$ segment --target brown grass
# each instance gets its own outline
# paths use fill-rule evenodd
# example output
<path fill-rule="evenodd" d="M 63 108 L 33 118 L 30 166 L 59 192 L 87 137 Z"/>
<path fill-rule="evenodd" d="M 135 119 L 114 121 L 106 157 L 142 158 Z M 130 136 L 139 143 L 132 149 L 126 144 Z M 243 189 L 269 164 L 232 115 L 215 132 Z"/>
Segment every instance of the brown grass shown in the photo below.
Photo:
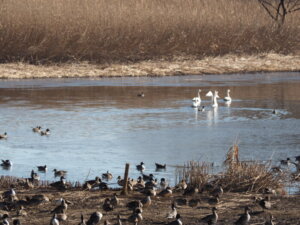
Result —
<path fill-rule="evenodd" d="M 258 161 L 243 162 L 239 160 L 239 148 L 237 144 L 234 144 L 228 151 L 224 163 L 224 170 L 217 174 L 212 174 L 213 167 L 209 163 L 195 162 L 193 161 L 188 163 L 182 168 L 177 169 L 176 174 L 177 179 L 185 179 L 191 186 L 198 187 L 200 191 L 207 183 L 216 184 L 221 184 L 226 191 L 237 192 L 263 192 L 266 188 L 277 189 L 282 189 L 289 179 L 291 174 L 283 173 L 276 173 L 271 170 L 271 161 L 267 162 L 256 162 Z"/>
<path fill-rule="evenodd" d="M 237 54 L 252 54 L 265 52 L 290 53 L 299 53 L 300 28 L 299 24 L 300 13 L 295 13 L 288 16 L 285 26 L 280 30 L 276 29 L 272 21 L 256 0 L 170 0 L 166 1 L 158 0 L 63 0 L 1 0 L 0 5 L 0 62 L 24 61 L 34 63 L 73 61 L 86 60 L 96 62 L 124 62 L 160 58 L 170 58 L 181 55 L 186 55 L 198 57 L 223 55 L 228 53 Z"/>

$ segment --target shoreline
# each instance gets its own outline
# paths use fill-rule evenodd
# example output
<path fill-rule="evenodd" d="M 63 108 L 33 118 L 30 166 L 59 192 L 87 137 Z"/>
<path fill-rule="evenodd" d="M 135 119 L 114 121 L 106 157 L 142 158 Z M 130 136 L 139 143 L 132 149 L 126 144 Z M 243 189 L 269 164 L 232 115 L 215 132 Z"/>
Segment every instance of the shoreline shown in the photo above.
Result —
<path fill-rule="evenodd" d="M 191 57 L 178 57 L 171 60 L 150 60 L 127 64 L 123 63 L 101 64 L 94 64 L 87 62 L 67 63 L 44 65 L 33 65 L 25 63 L 6 63 L 0 64 L 0 79 L 28 79 L 51 78 L 95 78 L 138 77 L 153 76 L 157 77 L 183 75 L 208 75 L 245 73 L 268 72 L 300 72 L 300 55 L 285 55 L 270 53 L 264 54 L 239 56 L 235 55 L 228 55 L 216 57 L 206 57 L 202 59 L 198 59 Z"/>
<path fill-rule="evenodd" d="M 182 195 L 181 191 L 166 197 L 158 196 L 151 197 L 152 204 L 142 211 L 143 220 L 140 224 L 167 224 L 175 219 L 167 219 L 166 216 L 171 210 L 171 203 L 186 200 L 188 204 L 182 205 L 178 203 L 176 212 L 181 214 L 183 224 L 195 225 L 199 224 L 199 220 L 205 216 L 210 214 L 213 206 L 217 207 L 219 217 L 218 224 L 233 224 L 243 212 L 245 206 L 251 207 L 251 224 L 262 224 L 271 212 L 274 217 L 276 224 L 298 224 L 299 219 L 300 201 L 300 195 L 295 195 L 291 196 L 287 195 L 271 195 L 271 201 L 272 205 L 271 209 L 266 210 L 262 210 L 258 203 L 254 201 L 255 197 L 259 198 L 263 198 L 264 194 L 239 192 L 239 193 L 225 191 L 221 198 L 219 203 L 210 202 L 211 197 L 207 192 L 191 195 Z M 123 224 L 132 224 L 127 222 L 127 217 L 128 219 L 133 212 L 125 206 L 131 201 L 144 199 L 145 195 L 136 191 L 131 191 L 127 196 L 121 195 L 120 189 L 98 190 L 82 190 L 82 188 L 72 188 L 64 191 L 60 191 L 50 187 L 41 187 L 27 188 L 15 187 L 17 198 L 24 204 L 24 209 L 20 210 L 13 207 L 9 210 L 1 209 L 0 214 L 9 214 L 9 223 L 14 219 L 19 219 L 24 224 L 30 224 L 35 225 L 48 224 L 52 216 L 51 211 L 59 205 L 58 201 L 62 198 L 68 201 L 68 208 L 66 211 L 67 219 L 59 224 L 78 224 L 80 221 L 80 216 L 82 213 L 86 221 L 94 211 L 98 211 L 102 213 L 103 217 L 101 221 L 107 220 L 113 224 L 117 221 L 117 214 L 121 217 Z M 116 192 L 119 199 L 119 204 L 113 211 L 105 212 L 102 207 L 105 198 L 111 198 Z M 24 203 L 25 199 L 33 198 L 33 196 L 39 196 L 38 198 L 43 200 L 26 204 Z M 189 205 L 190 200 L 199 200 L 198 204 L 193 206 Z M 7 191 L 8 189 L 1 186 L 0 193 Z"/>

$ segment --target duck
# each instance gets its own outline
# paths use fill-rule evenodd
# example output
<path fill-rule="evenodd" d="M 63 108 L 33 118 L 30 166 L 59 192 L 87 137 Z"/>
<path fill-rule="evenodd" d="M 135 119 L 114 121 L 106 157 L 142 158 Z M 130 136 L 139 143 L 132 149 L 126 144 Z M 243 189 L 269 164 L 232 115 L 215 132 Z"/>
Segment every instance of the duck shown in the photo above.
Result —
<path fill-rule="evenodd" d="M 143 209 L 148 207 L 152 204 L 151 197 L 149 194 L 147 197 L 141 200 L 141 202 L 143 205 Z"/>
<path fill-rule="evenodd" d="M 13 221 L 13 225 L 21 225 L 21 221 L 18 219 L 14 219 Z"/>
<path fill-rule="evenodd" d="M 215 196 L 221 197 L 222 196 L 224 192 L 222 186 L 223 185 L 219 185 L 218 187 L 214 189 L 211 193 L 212 196 L 217 197 Z"/>
<path fill-rule="evenodd" d="M 176 205 L 182 206 L 186 206 L 188 202 L 187 199 L 183 198 L 179 198 L 175 200 Z"/>
<path fill-rule="evenodd" d="M 200 199 L 190 199 L 188 203 L 189 206 L 193 208 L 199 206 L 197 205 L 201 202 Z"/>
<path fill-rule="evenodd" d="M 208 203 L 211 205 L 216 205 L 220 203 L 220 200 L 219 196 L 215 196 L 217 197 L 213 197 L 208 199 Z"/>
<path fill-rule="evenodd" d="M 235 225 L 247 225 L 249 222 L 251 218 L 250 213 L 249 215 L 250 208 L 246 206 L 245 209 L 245 213 L 241 216 L 240 217 L 235 223 Z"/>
<path fill-rule="evenodd" d="M 83 186 L 84 189 L 91 189 L 96 186 L 100 184 L 101 180 L 97 175 L 95 178 L 96 179 L 86 181 Z"/>
<path fill-rule="evenodd" d="M 65 213 L 67 210 L 68 206 L 65 200 L 63 198 L 61 204 L 51 211 L 51 213 L 55 213 L 56 214 L 61 213 Z"/>
<path fill-rule="evenodd" d="M 43 165 L 45 166 L 37 166 L 38 171 L 43 172 L 47 172 L 47 165 Z"/>
<path fill-rule="evenodd" d="M 54 172 L 54 176 L 56 177 L 60 176 L 58 177 L 65 176 L 67 173 L 67 171 L 54 169 L 53 172 Z"/>
<path fill-rule="evenodd" d="M 0 139 L 7 139 L 8 137 L 7 132 L 3 133 L 5 134 L 0 134 Z"/>
<path fill-rule="evenodd" d="M 103 216 L 101 212 L 96 212 L 92 213 L 89 219 L 86 224 L 87 225 L 94 225 L 98 224 L 101 220 Z"/>
<path fill-rule="evenodd" d="M 58 215 L 54 214 L 50 221 L 50 225 L 59 225 L 59 220 L 58 222 L 57 216 Z"/>
<path fill-rule="evenodd" d="M 60 179 L 61 180 L 56 182 L 50 183 L 50 186 L 55 188 L 59 190 L 64 189 L 66 189 L 66 184 L 65 177 L 63 176 L 61 176 Z"/>
<path fill-rule="evenodd" d="M 39 175 L 37 173 L 36 174 L 34 170 L 31 171 L 31 177 L 30 175 L 31 179 L 29 179 L 33 182 L 34 181 L 39 181 L 40 179 Z"/>
<path fill-rule="evenodd" d="M 131 216 L 129 216 L 128 220 L 129 222 L 137 224 L 141 222 L 143 219 L 142 213 L 140 208 L 137 208 Z"/>
<path fill-rule="evenodd" d="M 107 172 L 102 174 L 102 178 L 107 180 L 111 180 L 113 177 L 111 173 L 110 174 L 108 170 Z"/>
<path fill-rule="evenodd" d="M 175 218 L 176 220 L 169 223 L 167 224 L 170 225 L 180 225 L 184 224 L 182 223 L 180 214 L 177 214 Z"/>
<path fill-rule="evenodd" d="M 281 165 L 289 166 L 291 162 L 290 158 L 285 159 L 287 160 L 282 160 L 280 161 Z"/>
<path fill-rule="evenodd" d="M 274 225 L 273 219 L 274 219 L 273 215 L 271 214 L 270 214 L 268 219 L 265 221 L 264 225 Z"/>
<path fill-rule="evenodd" d="M 201 100 L 200 95 L 201 89 L 199 89 L 198 92 L 198 96 L 193 98 L 192 101 L 192 106 L 195 108 L 199 107 L 201 103 Z"/>
<path fill-rule="evenodd" d="M 263 199 L 259 200 L 258 204 L 260 205 L 263 210 L 267 209 L 271 209 L 271 207 L 270 196 L 267 196 Z"/>
<path fill-rule="evenodd" d="M 205 106 L 202 106 L 202 107 L 197 110 L 203 112 L 205 111 Z"/>
<path fill-rule="evenodd" d="M 120 201 L 118 197 L 117 198 L 117 193 L 114 193 L 113 196 L 110 201 L 113 206 L 116 207 L 119 205 Z"/>
<path fill-rule="evenodd" d="M 141 162 L 140 164 L 136 166 L 137 170 L 140 171 L 144 171 L 145 169 L 145 167 L 144 162 Z"/>
<path fill-rule="evenodd" d="M 139 97 L 143 97 L 141 98 L 145 97 L 145 96 L 144 92 L 141 92 L 136 95 Z"/>
<path fill-rule="evenodd" d="M 155 163 L 156 167 L 157 170 L 164 169 L 166 169 L 166 164 L 163 164 Z"/>
<path fill-rule="evenodd" d="M 167 218 L 170 219 L 175 219 L 177 215 L 177 211 L 176 207 L 174 203 L 172 203 L 171 206 L 171 211 L 167 214 Z"/>
<path fill-rule="evenodd" d="M 143 180 L 147 181 L 152 180 L 154 179 L 154 175 L 152 174 L 147 175 L 143 173 L 142 175 L 143 179 Z"/>
<path fill-rule="evenodd" d="M 126 207 L 132 210 L 135 210 L 137 208 L 143 208 L 143 205 L 140 200 L 135 200 L 133 201 L 132 201 L 128 203 L 127 203 Z"/>
<path fill-rule="evenodd" d="M 171 197 L 172 195 L 172 189 L 168 186 L 167 188 L 158 193 L 158 196 L 165 197 Z"/>
<path fill-rule="evenodd" d="M 227 96 L 225 96 L 223 100 L 226 102 L 228 102 L 228 103 L 232 101 L 232 98 L 230 96 L 230 89 L 228 89 L 227 92 Z"/>
<path fill-rule="evenodd" d="M 198 188 L 192 186 L 188 186 L 184 191 L 183 195 L 186 196 L 187 195 L 191 196 L 194 195 L 199 192 Z"/>
<path fill-rule="evenodd" d="M 168 186 L 168 182 L 164 179 L 166 178 L 161 178 L 160 184 L 160 188 L 162 189 L 166 189 Z"/>
<path fill-rule="evenodd" d="M 40 132 L 41 136 L 46 136 L 50 135 L 50 129 L 48 128 L 44 131 L 41 130 Z"/>
<path fill-rule="evenodd" d="M 81 220 L 79 224 L 77 225 L 86 225 L 86 222 L 85 222 L 83 214 L 81 214 Z"/>
<path fill-rule="evenodd" d="M 40 133 L 42 128 L 41 126 L 37 126 L 33 128 L 32 127 L 32 131 L 36 133 Z"/>
<path fill-rule="evenodd" d="M 114 209 L 114 207 L 111 203 L 110 199 L 108 198 L 107 197 L 104 201 L 104 202 L 102 207 L 105 212 L 113 211 Z"/>
<path fill-rule="evenodd" d="M 212 209 L 212 214 L 207 216 L 206 216 L 199 221 L 204 222 L 208 224 L 208 225 L 212 225 L 217 223 L 218 219 L 217 209 L 218 208 L 214 207 Z"/>
<path fill-rule="evenodd" d="M 14 198 L 16 195 L 16 193 L 14 189 L 12 188 L 8 189 L 10 190 L 3 192 L 5 193 L 2 193 L 3 198 L 8 199 Z"/>
<path fill-rule="evenodd" d="M 183 178 L 175 187 L 176 190 L 185 190 L 187 188 L 187 184 L 185 180 Z"/>
<path fill-rule="evenodd" d="M 12 161 L 11 161 L 7 159 L 8 160 L 2 160 L 1 166 L 4 167 L 11 167 L 13 165 Z"/>
<path fill-rule="evenodd" d="M 219 98 L 218 93 L 219 92 L 215 90 L 213 94 L 212 91 L 209 91 L 206 95 L 207 97 L 211 97 L 212 103 L 212 107 L 218 107 L 217 97 L 218 98 Z"/>

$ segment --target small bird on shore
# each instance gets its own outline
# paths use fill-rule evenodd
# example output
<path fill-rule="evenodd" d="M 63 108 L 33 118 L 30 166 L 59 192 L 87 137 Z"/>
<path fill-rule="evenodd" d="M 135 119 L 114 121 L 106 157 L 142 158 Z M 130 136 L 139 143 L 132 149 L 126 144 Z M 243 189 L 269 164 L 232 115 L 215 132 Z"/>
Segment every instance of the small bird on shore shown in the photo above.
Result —
<path fill-rule="evenodd" d="M 217 197 L 215 196 L 221 197 L 222 196 L 224 192 L 222 186 L 223 185 L 219 185 L 218 187 L 214 189 L 211 193 L 212 196 Z"/>
<path fill-rule="evenodd" d="M 43 172 L 47 172 L 47 166 L 45 165 L 43 166 L 37 166 L 38 170 L 38 171 Z"/>
<path fill-rule="evenodd" d="M 172 203 L 171 206 L 171 211 L 167 214 L 167 218 L 171 219 L 175 219 L 177 215 L 177 211 L 176 207 L 174 203 Z"/>
<path fill-rule="evenodd" d="M 50 183 L 50 186 L 55 188 L 59 190 L 67 189 L 66 188 L 66 182 L 64 176 L 61 176 L 60 179 L 61 180 L 56 182 Z"/>
<path fill-rule="evenodd" d="M 212 209 L 212 214 L 207 216 L 206 216 L 199 221 L 204 222 L 208 224 L 208 225 L 212 225 L 217 223 L 218 219 L 217 209 L 218 208 L 214 207 Z"/>
<path fill-rule="evenodd" d="M 14 219 L 13 221 L 13 225 L 21 225 L 21 221 L 18 219 Z"/>
<path fill-rule="evenodd" d="M 89 225 L 95 225 L 99 224 L 103 216 L 102 213 L 98 212 L 93 212 L 95 213 L 92 213 L 89 219 L 86 224 Z"/>
<path fill-rule="evenodd" d="M 180 214 L 177 214 L 176 216 L 176 220 L 169 223 L 167 224 L 170 225 L 180 225 L 184 224 L 182 223 Z"/>
<path fill-rule="evenodd" d="M 68 206 L 65 200 L 63 198 L 61 204 L 51 211 L 51 213 L 56 213 L 54 214 L 62 213 L 66 213 Z"/>
<path fill-rule="evenodd" d="M 144 162 L 141 162 L 140 164 L 136 166 L 137 170 L 140 171 L 144 171 L 145 169 L 145 167 Z"/>
<path fill-rule="evenodd" d="M 139 97 L 143 97 L 141 98 L 145 97 L 145 96 L 144 92 L 141 92 L 136 95 Z"/>
<path fill-rule="evenodd" d="M 143 205 L 143 209 L 149 207 L 150 206 L 152 202 L 151 197 L 149 194 L 147 197 L 141 200 L 141 202 Z"/>
<path fill-rule="evenodd" d="M 235 223 L 235 225 L 247 225 L 249 222 L 251 218 L 250 213 L 249 215 L 250 208 L 246 206 L 245 208 L 245 212 Z"/>
<path fill-rule="evenodd" d="M 40 133 L 42 128 L 41 126 L 36 126 L 38 127 L 32 128 L 32 131 L 36 133 Z"/>
<path fill-rule="evenodd" d="M 54 214 L 50 221 L 50 225 L 59 225 L 59 220 L 58 222 L 57 216 L 58 215 Z"/>
<path fill-rule="evenodd" d="M 136 224 L 140 223 L 143 219 L 142 213 L 140 208 L 137 208 L 134 213 L 130 216 L 129 215 L 128 221 L 132 223 Z"/>
<path fill-rule="evenodd" d="M 65 176 L 67 173 L 67 171 L 54 169 L 53 172 L 54 172 L 54 176 L 56 177 L 60 176 L 58 177 Z"/>
<path fill-rule="evenodd" d="M 267 209 L 271 209 L 271 205 L 270 196 L 267 196 L 263 199 L 262 199 L 258 202 L 261 207 L 263 210 Z"/>
<path fill-rule="evenodd" d="M 44 131 L 41 130 L 40 133 L 41 136 L 46 136 L 50 135 L 50 129 L 48 128 Z"/>
<path fill-rule="evenodd" d="M 114 193 L 112 198 L 110 199 L 110 203 L 115 207 L 117 207 L 119 205 L 119 201 L 120 203 L 118 196 L 117 198 L 117 193 Z"/>
<path fill-rule="evenodd" d="M 200 199 L 190 199 L 188 203 L 189 206 L 193 208 L 193 207 L 197 207 L 200 202 Z"/>
<path fill-rule="evenodd" d="M 3 133 L 5 134 L 0 134 L 0 139 L 7 139 L 8 137 L 7 132 Z"/>
<path fill-rule="evenodd" d="M 162 189 L 166 189 L 168 186 L 168 182 L 164 179 L 166 178 L 161 178 L 160 184 L 160 188 Z"/>
<path fill-rule="evenodd" d="M 158 196 L 164 197 L 168 197 L 172 196 L 172 189 L 168 186 L 167 188 L 158 193 Z"/>
<path fill-rule="evenodd" d="M 113 211 L 114 209 L 114 207 L 111 203 L 109 198 L 106 198 L 104 202 L 102 207 L 105 212 Z"/>

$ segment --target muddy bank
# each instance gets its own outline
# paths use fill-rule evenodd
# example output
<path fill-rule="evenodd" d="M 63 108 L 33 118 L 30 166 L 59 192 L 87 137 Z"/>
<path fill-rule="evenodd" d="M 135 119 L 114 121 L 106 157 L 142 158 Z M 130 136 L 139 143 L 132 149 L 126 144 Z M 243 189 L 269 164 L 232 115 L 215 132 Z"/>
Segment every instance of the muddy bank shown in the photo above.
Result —
<path fill-rule="evenodd" d="M 40 225 L 49 224 L 52 214 L 49 212 L 57 206 L 57 200 L 64 198 L 72 203 L 68 205 L 67 214 L 67 220 L 60 224 L 79 224 L 81 212 L 87 220 L 92 212 L 99 211 L 104 214 L 101 224 L 106 219 L 114 225 L 117 221 L 117 216 L 119 213 L 125 224 L 129 224 L 126 220 L 131 214 L 132 211 L 125 207 L 129 201 L 146 198 L 143 194 L 136 192 L 132 192 L 127 196 L 119 196 L 120 200 L 120 205 L 112 211 L 105 213 L 102 208 L 103 203 L 105 198 L 112 197 L 115 192 L 119 194 L 121 190 L 116 190 L 98 191 L 100 190 L 84 191 L 79 189 L 75 189 L 62 192 L 49 188 L 36 188 L 32 189 L 16 189 L 17 195 L 19 199 L 25 199 L 26 196 L 32 196 L 38 194 L 42 194 L 48 197 L 49 201 L 36 205 L 25 206 L 25 211 L 28 216 L 17 216 L 17 210 L 5 211 L 1 209 L 1 214 L 8 213 L 10 217 L 9 222 L 18 217 L 23 224 Z M 226 192 L 222 197 L 220 203 L 216 205 L 218 209 L 219 219 L 218 224 L 231 224 L 238 219 L 245 206 L 251 207 L 252 213 L 250 224 L 264 224 L 265 219 L 268 215 L 268 213 L 272 213 L 275 219 L 276 224 L 300 224 L 300 196 L 295 196 L 279 195 L 271 197 L 272 208 L 263 212 L 262 208 L 253 200 L 255 196 L 263 196 L 259 194 L 233 193 Z M 144 220 L 139 224 L 165 224 L 173 220 L 166 218 L 167 213 L 170 212 L 172 202 L 177 199 L 182 198 L 189 200 L 192 199 L 199 199 L 200 203 L 196 207 L 184 206 L 178 206 L 177 211 L 182 217 L 183 224 L 200 224 L 199 220 L 210 213 L 214 204 L 208 202 L 209 197 L 207 193 L 197 194 L 193 196 L 183 196 L 181 192 L 174 193 L 172 197 L 152 197 L 152 204 L 142 212 Z M 8 189 L 1 188 L 1 193 Z"/>
<path fill-rule="evenodd" d="M 138 76 L 161 76 L 182 75 L 205 74 L 243 73 L 250 72 L 263 72 L 286 71 L 300 71 L 300 55 L 260 54 L 262 55 L 248 56 L 244 56 L 228 55 L 214 58 L 210 57 L 199 59 L 191 58 L 187 57 L 183 58 L 176 58 L 171 61 L 162 60 L 152 61 L 146 61 L 128 64 L 92 64 L 85 62 L 65 64 L 49 65 L 32 65 L 24 63 L 14 63 L 0 64 L 0 78 L 5 79 L 41 78 L 59 78 L 74 77 L 72 78 L 89 77 L 93 78 L 100 77 Z"/>

